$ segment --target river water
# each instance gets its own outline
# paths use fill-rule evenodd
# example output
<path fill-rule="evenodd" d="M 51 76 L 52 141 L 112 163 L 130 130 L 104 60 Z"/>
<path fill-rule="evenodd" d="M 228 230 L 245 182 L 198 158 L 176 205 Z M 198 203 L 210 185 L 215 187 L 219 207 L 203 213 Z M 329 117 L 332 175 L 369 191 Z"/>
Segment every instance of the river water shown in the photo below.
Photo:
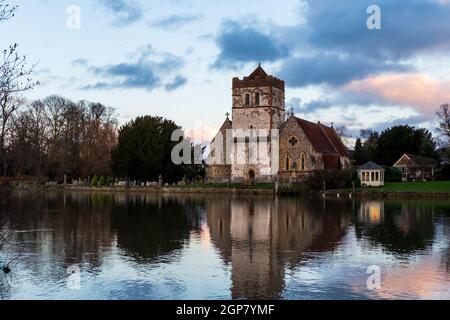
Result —
<path fill-rule="evenodd" d="M 306 198 L 259 196 L 205 195 L 169 195 L 118 193 L 112 194 L 73 192 L 21 192 L 0 195 L 0 221 L 9 240 L 0 251 L 0 261 L 10 261 L 11 272 L 7 275 L 0 274 L 0 299 L 296 299 L 450 299 L 450 200 L 440 199 L 412 200 L 355 199 L 329 200 Z"/>

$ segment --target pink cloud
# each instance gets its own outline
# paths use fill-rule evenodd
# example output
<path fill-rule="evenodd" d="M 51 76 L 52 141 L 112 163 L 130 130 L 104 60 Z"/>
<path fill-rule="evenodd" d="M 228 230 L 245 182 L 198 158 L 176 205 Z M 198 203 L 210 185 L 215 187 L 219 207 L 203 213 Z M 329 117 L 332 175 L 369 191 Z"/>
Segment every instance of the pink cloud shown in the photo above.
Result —
<path fill-rule="evenodd" d="M 187 136 L 188 136 L 197 143 L 200 143 L 209 144 L 218 132 L 220 128 L 214 128 L 209 126 L 205 124 L 200 124 L 202 125 L 197 126 L 193 129 L 192 129 L 187 132 Z"/>
<path fill-rule="evenodd" d="M 450 81 L 441 81 L 431 78 L 425 74 L 417 73 L 412 73 L 408 74 L 389 74 L 374 76 L 361 80 L 354 80 L 343 88 L 349 92 L 376 98 L 381 99 L 387 103 L 409 106 L 414 108 L 423 113 L 430 115 L 435 113 L 441 104 L 450 102 Z"/>

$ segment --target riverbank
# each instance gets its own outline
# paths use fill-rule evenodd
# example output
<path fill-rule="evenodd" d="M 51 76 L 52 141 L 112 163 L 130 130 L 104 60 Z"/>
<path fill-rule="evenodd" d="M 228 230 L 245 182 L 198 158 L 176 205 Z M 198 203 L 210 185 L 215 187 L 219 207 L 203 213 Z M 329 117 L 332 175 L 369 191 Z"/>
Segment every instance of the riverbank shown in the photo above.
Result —
<path fill-rule="evenodd" d="M 354 196 L 362 196 L 360 197 L 369 196 L 394 197 L 405 197 L 409 198 L 422 197 L 450 197 L 450 181 L 432 181 L 428 182 L 387 183 L 386 183 L 384 187 L 356 188 Z M 345 189 L 343 190 L 336 190 L 336 192 L 351 192 L 351 189 Z"/>
<path fill-rule="evenodd" d="M 78 191 L 84 192 L 125 193 L 149 193 L 172 194 L 244 194 L 267 195 L 288 195 L 315 194 L 319 196 L 323 196 L 323 191 L 314 192 L 307 190 L 303 184 L 280 184 L 277 189 L 276 184 L 256 184 L 252 185 L 236 184 L 206 184 L 204 185 L 170 186 L 162 187 L 97 187 L 65 185 L 50 186 L 28 185 L 14 186 L 14 190 L 34 190 L 38 189 L 47 190 Z M 383 187 L 357 188 L 354 192 L 350 188 L 334 190 L 327 190 L 327 197 L 340 196 L 351 194 L 352 197 L 394 197 L 413 198 L 436 197 L 446 197 L 450 198 L 450 181 L 436 181 L 434 182 L 396 183 L 388 183 Z"/>
<path fill-rule="evenodd" d="M 73 186 L 58 186 L 46 189 L 70 191 L 92 192 L 117 193 L 149 193 L 172 194 L 194 194 L 198 193 L 223 194 L 258 194 L 275 195 L 275 189 L 271 188 L 226 188 L 202 187 L 201 186 L 195 187 L 165 187 L 161 188 L 155 187 L 98 187 Z"/>

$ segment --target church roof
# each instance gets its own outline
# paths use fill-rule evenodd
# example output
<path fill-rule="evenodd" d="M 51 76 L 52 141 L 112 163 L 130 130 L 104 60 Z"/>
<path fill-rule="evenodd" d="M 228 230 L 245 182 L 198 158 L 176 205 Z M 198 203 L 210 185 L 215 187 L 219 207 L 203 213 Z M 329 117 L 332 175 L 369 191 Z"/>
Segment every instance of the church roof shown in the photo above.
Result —
<path fill-rule="evenodd" d="M 264 78 L 268 76 L 268 75 L 263 68 L 262 68 L 260 64 L 248 77 L 249 79 Z"/>
<path fill-rule="evenodd" d="M 340 168 L 340 158 L 339 154 L 333 153 L 324 153 L 322 157 L 323 162 L 324 164 L 324 168 L 327 169 L 336 169 Z"/>
<path fill-rule="evenodd" d="M 233 78 L 233 89 L 243 88 L 258 87 L 268 87 L 272 86 L 284 91 L 285 89 L 285 85 L 284 81 L 266 73 L 266 71 L 259 65 L 250 75 L 243 78 L 242 80 L 237 77 Z"/>
<path fill-rule="evenodd" d="M 232 121 L 227 118 L 224 122 L 219 131 L 221 134 L 224 139 L 226 136 L 226 130 L 233 129 L 232 125 Z M 217 134 L 212 141 L 212 143 L 214 142 L 217 136 Z"/>
<path fill-rule="evenodd" d="M 339 137 L 334 129 L 326 126 L 320 123 L 314 123 L 300 118 L 294 117 L 306 135 L 316 151 L 323 153 L 337 154 L 343 157 L 347 157 L 349 156 L 346 148 Z M 330 158 L 329 161 L 335 161 Z"/>

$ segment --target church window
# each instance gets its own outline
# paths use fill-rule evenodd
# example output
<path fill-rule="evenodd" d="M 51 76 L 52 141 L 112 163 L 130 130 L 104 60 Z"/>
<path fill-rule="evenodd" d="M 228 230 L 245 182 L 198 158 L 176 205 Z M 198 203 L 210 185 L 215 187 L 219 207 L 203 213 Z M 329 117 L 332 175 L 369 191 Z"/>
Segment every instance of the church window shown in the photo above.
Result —
<path fill-rule="evenodd" d="M 294 137 L 290 137 L 288 141 L 291 146 L 295 146 L 297 145 L 299 141 L 298 142 L 298 138 Z"/>
<path fill-rule="evenodd" d="M 256 93 L 255 96 L 255 105 L 258 106 L 260 105 L 260 93 Z"/>
<path fill-rule="evenodd" d="M 245 96 L 245 105 L 249 106 L 250 104 L 250 94 L 247 93 Z"/>
<path fill-rule="evenodd" d="M 306 157 L 304 153 L 302 153 L 301 156 L 301 171 L 305 171 L 306 167 L 306 163 L 305 158 Z"/>
<path fill-rule="evenodd" d="M 285 161 L 285 169 L 286 171 L 290 171 L 290 158 L 288 154 L 286 154 Z"/>

